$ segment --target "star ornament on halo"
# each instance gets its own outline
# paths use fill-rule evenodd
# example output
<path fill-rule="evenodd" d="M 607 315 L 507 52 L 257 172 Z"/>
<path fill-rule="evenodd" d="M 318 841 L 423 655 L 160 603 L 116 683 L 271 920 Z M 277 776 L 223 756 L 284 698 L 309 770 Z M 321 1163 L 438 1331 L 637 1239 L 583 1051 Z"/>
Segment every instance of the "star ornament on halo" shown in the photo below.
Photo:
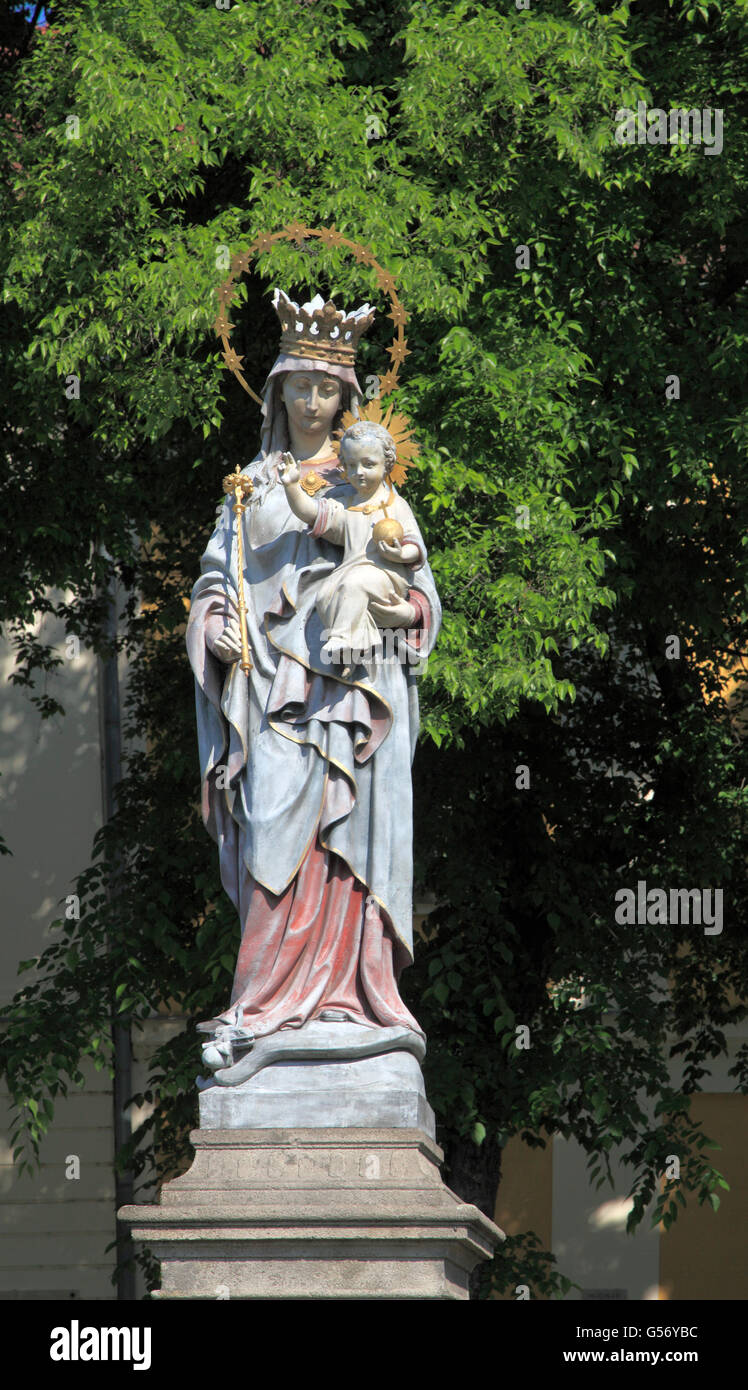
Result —
<path fill-rule="evenodd" d="M 283 230 L 291 240 L 295 241 L 297 245 L 301 245 L 307 233 L 307 228 L 297 220 L 293 220 L 286 225 Z"/>
<path fill-rule="evenodd" d="M 392 319 L 395 328 L 404 327 L 408 320 L 408 316 L 403 306 L 397 301 L 387 316 Z"/>
<path fill-rule="evenodd" d="M 224 349 L 223 356 L 226 367 L 231 371 L 235 371 L 241 368 L 244 359 L 243 356 L 239 356 L 233 348 Z"/>
<path fill-rule="evenodd" d="M 410 350 L 406 346 L 406 339 L 401 340 L 397 340 L 386 350 L 392 359 L 393 364 L 402 365 L 405 357 L 410 354 Z"/>
<path fill-rule="evenodd" d="M 323 245 L 332 247 L 341 245 L 344 241 L 344 235 L 337 230 L 333 222 L 329 228 L 322 228 L 320 234 L 320 240 Z"/>
<path fill-rule="evenodd" d="M 396 412 L 393 404 L 383 411 L 381 401 L 376 398 L 360 407 L 358 417 L 350 411 L 344 412 L 337 436 L 332 442 L 333 451 L 339 455 L 341 437 L 348 427 L 361 421 L 365 421 L 382 425 L 392 437 L 397 453 L 397 461 L 389 475 L 393 484 L 397 487 L 402 487 L 406 481 L 408 469 L 420 452 L 418 444 L 414 438 L 408 417 L 400 412 Z"/>
<path fill-rule="evenodd" d="M 385 293 L 390 294 L 396 289 L 395 282 L 392 276 L 386 271 L 379 269 L 376 273 L 376 279 L 379 286 Z"/>

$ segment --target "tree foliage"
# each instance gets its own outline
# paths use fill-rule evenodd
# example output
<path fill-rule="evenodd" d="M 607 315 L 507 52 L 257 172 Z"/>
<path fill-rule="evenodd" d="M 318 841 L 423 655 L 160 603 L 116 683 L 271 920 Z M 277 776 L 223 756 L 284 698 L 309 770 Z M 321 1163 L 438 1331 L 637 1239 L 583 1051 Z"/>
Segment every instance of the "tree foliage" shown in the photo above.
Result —
<path fill-rule="evenodd" d="M 81 922 L 63 922 L 9 1011 L 4 1065 L 19 1108 L 18 1152 L 36 1148 L 85 1055 L 110 1065 L 111 997 L 132 1024 L 175 1001 L 192 1025 L 224 1005 L 237 945 L 233 911 L 220 890 L 215 852 L 198 819 L 192 681 L 183 648 L 185 606 L 211 524 L 225 462 L 244 464 L 255 450 L 260 414 L 222 369 L 212 330 L 222 255 L 292 220 L 338 227 L 390 269 L 411 318 L 399 405 L 410 414 L 423 449 L 407 493 L 422 523 L 447 619 L 421 687 L 424 732 L 415 765 L 417 876 L 438 903 L 403 989 L 429 1036 L 427 1079 L 455 1188 L 491 1211 L 503 1144 L 515 1133 L 541 1144 L 541 1131 L 579 1140 L 599 1181 L 617 1150 L 631 1167 L 632 1228 L 647 1214 L 668 1224 L 688 1197 L 717 1204 L 721 1178 L 688 1105 L 745 1010 L 745 752 L 740 739 L 741 657 L 745 647 L 746 384 L 738 368 L 746 334 L 745 128 L 746 3 L 546 3 L 522 12 L 507 4 L 395 3 L 377 11 L 357 0 L 260 0 L 223 10 L 197 0 L 83 0 L 49 6 L 50 24 L 3 77 L 2 188 L 4 541 L 0 617 L 18 645 L 17 673 L 44 718 L 64 713 L 41 673 L 52 674 L 61 656 L 29 632 L 34 614 L 55 612 L 85 642 L 100 649 L 104 587 L 112 570 L 130 597 L 123 639 L 131 669 L 127 718 L 132 743 L 118 808 L 79 879 Z M 334 250 L 285 244 L 259 257 L 243 281 L 233 341 L 258 387 L 277 350 L 269 288 L 330 292 L 344 304 L 378 299 L 371 273 Z M 651 886 L 723 888 L 726 926 L 719 937 L 689 927 L 615 924 L 615 891 L 643 879 Z M 178 1162 L 194 1107 L 195 1036 L 191 1027 L 156 1053 L 149 1093 L 157 1152 Z M 718 159 L 691 145 L 617 146 L 615 110 L 647 105 L 724 108 L 726 145 Z M 536 1294 L 564 1288 L 529 1234 L 496 1260 L 496 1286 L 531 1281 Z M 362 351 L 362 375 L 383 370 L 389 333 L 381 316 Z M 662 1185 L 665 1159 L 681 1155 L 681 1183 Z M 748 1056 L 738 1052 L 734 1085 L 747 1089 Z M 680 399 L 664 397 L 669 374 L 680 377 Z M 668 637 L 680 638 L 680 659 L 666 656 Z M 118 893 L 106 892 L 116 862 Z"/>

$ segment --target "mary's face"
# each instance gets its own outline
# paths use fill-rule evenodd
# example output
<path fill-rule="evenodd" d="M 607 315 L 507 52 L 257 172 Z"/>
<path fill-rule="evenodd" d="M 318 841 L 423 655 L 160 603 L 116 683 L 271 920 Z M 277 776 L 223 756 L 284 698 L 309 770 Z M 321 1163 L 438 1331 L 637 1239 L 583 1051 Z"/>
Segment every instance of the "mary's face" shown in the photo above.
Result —
<path fill-rule="evenodd" d="M 290 421 L 300 433 L 316 435 L 329 430 L 341 405 L 342 395 L 341 383 L 336 377 L 317 371 L 297 371 L 289 374 L 282 387 L 282 395 Z"/>

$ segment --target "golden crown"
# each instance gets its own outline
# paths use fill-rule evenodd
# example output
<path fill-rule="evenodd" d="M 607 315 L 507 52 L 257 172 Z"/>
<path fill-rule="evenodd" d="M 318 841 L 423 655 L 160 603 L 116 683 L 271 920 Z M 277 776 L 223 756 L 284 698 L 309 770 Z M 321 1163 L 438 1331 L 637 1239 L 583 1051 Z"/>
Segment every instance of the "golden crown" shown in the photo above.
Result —
<path fill-rule="evenodd" d="M 354 366 L 355 353 L 360 338 L 372 323 L 376 312 L 368 303 L 349 313 L 337 309 L 332 301 L 324 302 L 320 293 L 303 305 L 299 305 L 288 297 L 283 290 L 275 288 L 272 302 L 281 324 L 282 332 L 280 352 L 300 357 L 315 358 L 344 366 Z"/>

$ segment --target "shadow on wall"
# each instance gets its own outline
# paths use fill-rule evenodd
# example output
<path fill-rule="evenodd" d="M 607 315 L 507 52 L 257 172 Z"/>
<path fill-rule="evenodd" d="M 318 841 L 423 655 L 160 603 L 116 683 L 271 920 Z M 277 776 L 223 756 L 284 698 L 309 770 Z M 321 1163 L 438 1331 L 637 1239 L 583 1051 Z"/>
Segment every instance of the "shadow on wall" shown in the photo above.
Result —
<path fill-rule="evenodd" d="M 3 930 L 0 934 L 0 1001 L 9 999 L 19 986 L 17 962 L 39 954 L 49 936 L 49 924 L 61 915 L 61 900 L 73 890 L 73 880 L 90 861 L 93 837 L 101 824 L 101 795 L 97 679 L 97 661 L 91 651 L 81 648 L 78 654 L 66 655 L 71 648 L 62 625 L 46 616 L 38 625 L 39 634 L 57 648 L 64 664 L 53 674 L 41 679 L 67 712 L 44 721 L 30 701 L 27 689 L 8 683 L 16 662 L 10 641 L 0 641 L 0 670 L 4 684 L 0 725 L 0 831 L 11 853 L 3 862 Z"/>

